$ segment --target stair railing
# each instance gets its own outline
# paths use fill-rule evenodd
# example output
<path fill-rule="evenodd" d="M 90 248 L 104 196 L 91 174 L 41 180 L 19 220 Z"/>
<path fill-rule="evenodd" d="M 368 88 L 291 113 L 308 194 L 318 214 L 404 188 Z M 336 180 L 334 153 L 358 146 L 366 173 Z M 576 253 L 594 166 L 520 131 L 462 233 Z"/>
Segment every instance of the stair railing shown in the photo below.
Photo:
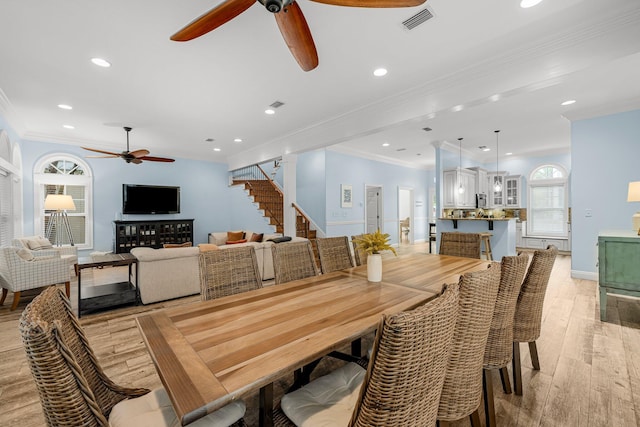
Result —
<path fill-rule="evenodd" d="M 311 221 L 301 210 L 295 203 L 292 203 L 292 207 L 296 210 L 296 236 L 301 237 L 309 238 L 310 232 L 309 234 L 310 229 Z M 301 224 L 299 224 L 297 218 L 301 218 Z"/>

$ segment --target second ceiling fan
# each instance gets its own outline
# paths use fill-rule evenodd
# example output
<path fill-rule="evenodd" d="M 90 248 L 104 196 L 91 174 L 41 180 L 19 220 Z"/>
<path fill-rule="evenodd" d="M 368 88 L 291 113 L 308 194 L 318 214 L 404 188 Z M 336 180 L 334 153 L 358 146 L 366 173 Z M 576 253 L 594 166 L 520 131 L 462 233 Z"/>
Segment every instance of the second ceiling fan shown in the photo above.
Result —
<path fill-rule="evenodd" d="M 172 36 L 170 40 L 179 41 L 189 41 L 205 34 L 217 28 L 244 12 L 256 1 L 264 6 L 269 12 L 273 13 L 281 33 L 293 56 L 304 71 L 310 71 L 317 67 L 318 63 L 317 51 L 310 31 L 305 18 L 299 6 L 295 0 L 227 0 L 196 19 Z M 427 0 L 311 0 L 321 3 L 340 6 L 375 8 L 413 7 L 423 3 Z"/>

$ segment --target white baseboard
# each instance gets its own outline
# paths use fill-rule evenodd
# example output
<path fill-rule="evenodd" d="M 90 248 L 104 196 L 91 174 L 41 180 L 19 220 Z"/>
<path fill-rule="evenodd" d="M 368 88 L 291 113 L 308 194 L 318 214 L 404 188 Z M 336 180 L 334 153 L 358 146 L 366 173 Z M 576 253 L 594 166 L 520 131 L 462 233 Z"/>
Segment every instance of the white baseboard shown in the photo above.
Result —
<path fill-rule="evenodd" d="M 587 280 L 598 281 L 598 273 L 596 272 L 579 271 L 575 270 L 571 270 L 571 277 L 577 279 L 582 279 Z"/>

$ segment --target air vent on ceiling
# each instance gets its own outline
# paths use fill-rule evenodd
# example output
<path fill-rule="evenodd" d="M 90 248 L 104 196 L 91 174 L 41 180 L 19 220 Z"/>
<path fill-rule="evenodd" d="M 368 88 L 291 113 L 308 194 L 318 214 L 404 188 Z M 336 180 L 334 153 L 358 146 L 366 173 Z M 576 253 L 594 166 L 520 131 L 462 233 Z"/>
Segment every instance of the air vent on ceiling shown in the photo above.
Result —
<path fill-rule="evenodd" d="M 432 128 L 428 127 L 424 127 L 426 128 L 422 128 L 423 130 L 427 132 L 432 131 Z"/>
<path fill-rule="evenodd" d="M 428 8 L 423 9 L 411 17 L 406 20 L 402 22 L 406 29 L 411 30 L 422 24 L 428 20 L 434 17 L 432 11 Z"/>
<path fill-rule="evenodd" d="M 406 148 L 400 148 L 395 150 L 398 152 L 401 152 L 406 150 Z"/>
<path fill-rule="evenodd" d="M 276 101 L 271 104 L 270 103 L 270 107 L 274 108 L 275 109 L 280 107 L 284 105 L 284 103 L 279 101 Z"/>

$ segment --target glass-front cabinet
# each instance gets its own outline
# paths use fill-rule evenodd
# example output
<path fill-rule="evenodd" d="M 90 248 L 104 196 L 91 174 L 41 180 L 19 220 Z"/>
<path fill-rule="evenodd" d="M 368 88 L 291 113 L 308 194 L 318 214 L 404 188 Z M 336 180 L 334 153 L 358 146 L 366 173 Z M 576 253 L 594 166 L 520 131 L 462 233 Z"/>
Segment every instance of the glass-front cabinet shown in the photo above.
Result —
<path fill-rule="evenodd" d="M 506 207 L 516 208 L 520 208 L 520 190 L 521 176 L 519 175 L 505 177 L 504 184 L 505 199 L 504 201 Z"/>

